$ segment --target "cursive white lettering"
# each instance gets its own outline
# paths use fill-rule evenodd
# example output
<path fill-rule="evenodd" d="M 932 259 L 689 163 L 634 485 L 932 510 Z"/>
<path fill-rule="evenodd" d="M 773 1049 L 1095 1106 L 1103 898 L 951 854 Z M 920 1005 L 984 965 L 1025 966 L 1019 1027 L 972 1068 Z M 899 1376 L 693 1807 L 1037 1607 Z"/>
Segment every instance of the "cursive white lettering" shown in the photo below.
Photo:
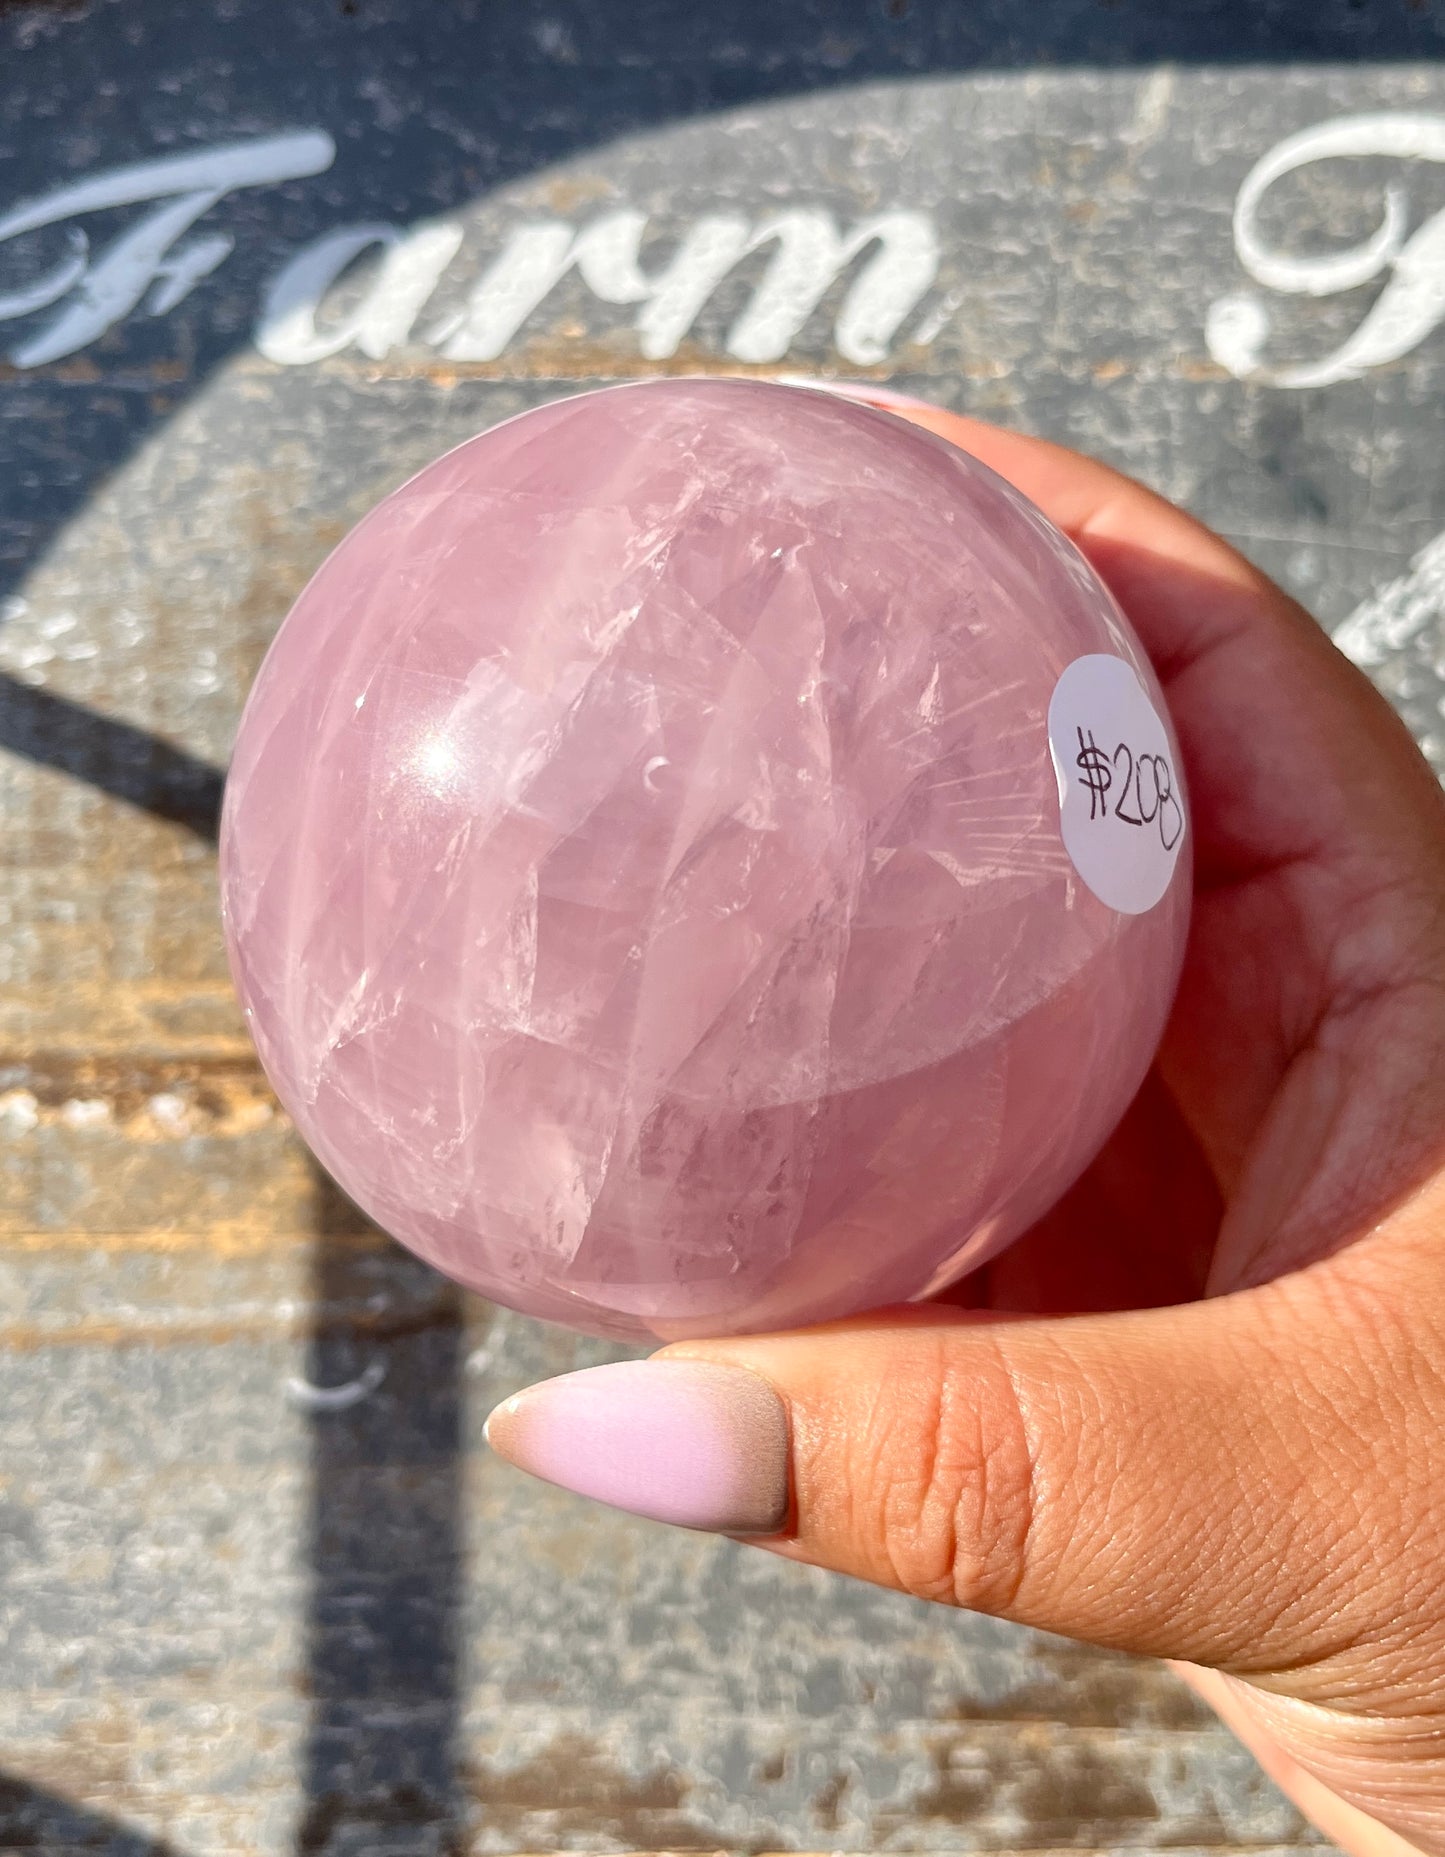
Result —
<path fill-rule="evenodd" d="M 371 359 L 380 359 L 407 340 L 418 315 L 461 245 L 463 232 L 457 223 L 442 220 L 405 233 L 388 224 L 365 225 L 332 233 L 301 250 L 274 279 L 264 301 L 254 341 L 264 357 L 284 365 L 300 365 L 325 359 L 354 344 Z M 385 255 L 359 303 L 324 329 L 317 320 L 323 296 L 364 252 L 375 246 Z"/>
<path fill-rule="evenodd" d="M 1356 288 L 1389 270 L 1389 281 L 1354 332 L 1337 349 L 1317 361 L 1270 367 L 1263 358 L 1273 324 L 1266 304 L 1254 294 L 1239 293 L 1217 300 L 1207 313 L 1206 340 L 1212 356 L 1236 376 L 1283 388 L 1315 388 L 1354 378 L 1410 352 L 1445 319 L 1445 212 L 1435 214 L 1407 239 L 1408 205 L 1401 187 L 1387 186 L 1381 220 L 1369 239 L 1339 252 L 1304 257 L 1271 250 L 1258 230 L 1258 210 L 1265 192 L 1284 175 L 1320 160 L 1367 156 L 1445 162 L 1445 116 L 1410 111 L 1353 116 L 1314 126 L 1288 137 L 1260 159 L 1242 184 L 1234 210 L 1234 239 L 1241 265 L 1255 281 L 1276 292 L 1325 296 Z"/>
<path fill-rule="evenodd" d="M 243 187 L 270 184 L 323 172 L 335 158 L 333 138 L 319 131 L 306 131 L 229 144 L 200 152 L 130 165 L 59 189 L 0 218 L 0 244 L 96 212 L 151 201 L 163 202 L 93 259 L 84 230 L 70 225 L 67 234 L 68 253 L 48 274 L 0 298 L 0 320 L 12 320 L 61 303 L 58 315 L 10 351 L 10 359 L 21 368 L 35 367 L 79 351 L 132 311 L 152 286 L 151 314 L 166 314 L 229 254 L 233 241 L 225 234 L 207 234 L 183 245 L 176 243 L 195 221 L 226 195 Z"/>

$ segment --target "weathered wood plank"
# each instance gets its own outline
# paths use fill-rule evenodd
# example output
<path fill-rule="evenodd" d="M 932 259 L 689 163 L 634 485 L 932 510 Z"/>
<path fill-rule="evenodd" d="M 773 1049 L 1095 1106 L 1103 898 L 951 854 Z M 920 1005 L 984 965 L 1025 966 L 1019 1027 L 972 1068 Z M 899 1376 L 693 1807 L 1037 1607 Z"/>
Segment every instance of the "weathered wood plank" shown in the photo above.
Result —
<path fill-rule="evenodd" d="M 1444 109 L 1438 21 L 1358 15 L 1341 1 L 1225 10 L 1213 50 L 1164 19 L 1059 6 L 955 9 L 742 7 L 725 21 L 659 5 L 418 15 L 384 0 L 336 10 L 239 0 L 219 13 L 4 10 L 0 212 L 88 173 L 245 139 L 324 133 L 339 149 L 324 173 L 232 190 L 185 238 L 225 231 L 235 252 L 160 316 L 126 312 L 70 353 L 24 361 L 54 308 L 0 331 L 23 357 L 0 366 L 0 1760 L 0 1848 L 220 1855 L 699 1849 L 927 1852 L 1250 1851 L 1293 1857 L 1320 1844 L 1167 1672 L 836 1581 L 737 1548 L 590 1510 L 491 1461 L 477 1435 L 486 1408 L 527 1380 L 620 1353 L 487 1310 L 404 1258 L 320 1179 L 261 1080 L 229 987 L 215 913 L 214 828 L 219 779 L 245 690 L 276 623 L 314 565 L 372 501 L 451 442 L 555 393 L 662 369 L 867 374 L 1098 450 L 1185 499 L 1337 624 L 1445 527 L 1445 495 L 1431 446 L 1442 382 L 1439 340 L 1311 393 L 1242 382 L 1210 347 L 1210 305 L 1245 290 L 1229 218 L 1242 176 L 1286 131 L 1351 113 Z M 265 288 L 303 245 L 351 224 L 443 212 L 462 228 L 458 259 L 409 333 L 293 366 L 264 358 L 254 339 Z M 768 309 L 763 245 L 724 279 L 666 353 L 648 350 L 649 285 L 708 216 L 740 215 L 755 233 L 781 210 L 804 214 L 814 244 L 884 212 L 937 243 L 936 272 L 875 358 L 858 330 L 860 253 L 823 262 L 814 303 Z M 455 357 L 438 330 L 514 234 L 640 213 L 639 283 L 565 275 L 494 356 Z M 1348 244 L 1378 215 L 1378 163 L 1328 162 L 1292 176 L 1260 234 L 1299 251 Z M 1427 587 L 1373 667 L 1422 737 L 1439 745 L 1440 621 Z M 1328 355 L 1362 320 L 1360 299 L 1258 294 L 1283 359 Z M 62 221 L 0 255 L 6 291 L 66 250 Z M 353 317 L 374 273 L 321 304 L 312 337 Z M 156 205 L 86 219 L 94 253 Z M 1279 68 L 1230 67 L 1245 45 Z M 1411 176 L 1424 215 L 1438 176 Z"/>

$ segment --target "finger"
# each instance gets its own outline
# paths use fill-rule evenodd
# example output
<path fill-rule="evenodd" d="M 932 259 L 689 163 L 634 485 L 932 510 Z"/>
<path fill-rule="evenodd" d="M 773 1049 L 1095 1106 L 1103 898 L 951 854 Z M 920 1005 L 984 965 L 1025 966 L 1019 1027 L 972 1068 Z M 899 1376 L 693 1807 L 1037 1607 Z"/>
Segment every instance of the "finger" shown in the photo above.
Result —
<path fill-rule="evenodd" d="M 776 1545 L 794 1557 L 918 1595 L 1130 1651 L 1170 1656 L 1266 1680 L 1292 1677 L 1327 1688 L 1355 1654 L 1375 1656 L 1385 1641 L 1419 1628 L 1405 1591 L 1422 1571 L 1410 1538 L 1428 1519 L 1419 1468 L 1445 1444 L 1445 1370 L 1438 1341 L 1405 1343 L 1405 1309 L 1418 1337 L 1437 1332 L 1442 1291 L 1426 1247 L 1400 1247 L 1392 1269 L 1330 1266 L 1230 1298 L 1169 1310 L 1064 1321 L 979 1321 L 963 1311 L 898 1312 L 792 1335 L 676 1345 L 655 1361 L 704 1361 L 749 1369 L 778 1393 L 789 1419 L 791 1512 Z M 1435 1683 L 1441 1644 L 1421 1641 L 1400 1650 L 1427 1689 Z M 1415 1405 L 1402 1411 L 1395 1389 L 1407 1350 Z M 1371 1492 L 1393 1492 L 1385 1514 Z"/>
<path fill-rule="evenodd" d="M 591 1369 L 534 1387 L 505 1403 L 488 1423 L 491 1443 L 520 1467 L 613 1504 L 684 1525 L 762 1536 L 775 1551 L 887 1587 L 1129 1651 L 1168 1656 L 1327 1695 L 1351 1680 L 1352 1660 L 1394 1659 L 1402 1706 L 1436 1688 L 1445 1625 L 1417 1595 L 1442 1577 L 1439 1501 L 1427 1473 L 1445 1443 L 1445 1323 L 1437 1264 L 1426 1241 L 1376 1237 L 1398 1253 L 1372 1275 L 1341 1261 L 1255 1291 L 1171 1310 L 1058 1320 L 982 1319 L 968 1311 L 915 1307 L 791 1334 L 676 1344 L 647 1360 Z M 1398 1399 L 1402 1357 L 1408 1354 L 1410 1402 Z"/>

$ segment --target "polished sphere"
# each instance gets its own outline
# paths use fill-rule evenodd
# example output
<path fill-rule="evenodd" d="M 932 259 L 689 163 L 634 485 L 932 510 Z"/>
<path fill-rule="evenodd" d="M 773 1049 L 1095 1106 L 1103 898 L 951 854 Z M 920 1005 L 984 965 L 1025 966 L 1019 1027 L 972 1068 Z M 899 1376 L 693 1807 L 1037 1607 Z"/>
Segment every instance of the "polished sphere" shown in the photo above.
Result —
<path fill-rule="evenodd" d="M 526 412 L 450 452 L 382 502 L 335 550 L 297 601 L 261 667 L 240 727 L 223 813 L 221 891 L 234 975 L 264 1067 L 301 1133 L 342 1187 L 389 1232 L 468 1287 L 525 1312 L 612 1337 L 664 1339 L 795 1326 L 931 1293 L 989 1257 L 1047 1209 L 1095 1154 L 1144 1078 L 1174 991 L 1188 916 L 1189 862 L 1178 755 L 1157 682 L 1116 606 L 1078 552 L 1023 498 L 963 452 L 886 412 L 813 390 L 738 380 L 676 380 L 592 391 Z"/>

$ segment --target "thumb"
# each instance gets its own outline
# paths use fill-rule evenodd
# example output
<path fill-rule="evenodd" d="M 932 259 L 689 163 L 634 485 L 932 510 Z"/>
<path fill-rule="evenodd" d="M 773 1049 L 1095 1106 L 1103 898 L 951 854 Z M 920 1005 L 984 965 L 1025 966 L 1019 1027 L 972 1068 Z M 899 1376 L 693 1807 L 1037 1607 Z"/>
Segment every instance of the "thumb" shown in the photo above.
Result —
<path fill-rule="evenodd" d="M 1176 1309 L 1047 1320 L 991 1319 L 937 1304 L 792 1333 L 673 1345 L 649 1360 L 587 1369 L 524 1391 L 492 1414 L 487 1435 L 503 1456 L 548 1479 L 659 1519 L 756 1537 L 775 1552 L 911 1593 L 1107 1645 L 1263 1676 L 1326 1665 L 1398 1626 L 1402 1605 L 1372 1566 L 1411 1566 L 1410 1534 L 1422 1525 L 1398 1492 L 1420 1488 L 1419 1464 L 1439 1452 L 1445 1421 L 1434 1406 L 1435 1438 L 1424 1441 L 1387 1387 L 1401 1379 L 1401 1317 L 1368 1282 L 1389 1275 L 1336 1261 L 1256 1289 Z M 1437 1671 L 1438 1645 L 1421 1657 Z"/>

